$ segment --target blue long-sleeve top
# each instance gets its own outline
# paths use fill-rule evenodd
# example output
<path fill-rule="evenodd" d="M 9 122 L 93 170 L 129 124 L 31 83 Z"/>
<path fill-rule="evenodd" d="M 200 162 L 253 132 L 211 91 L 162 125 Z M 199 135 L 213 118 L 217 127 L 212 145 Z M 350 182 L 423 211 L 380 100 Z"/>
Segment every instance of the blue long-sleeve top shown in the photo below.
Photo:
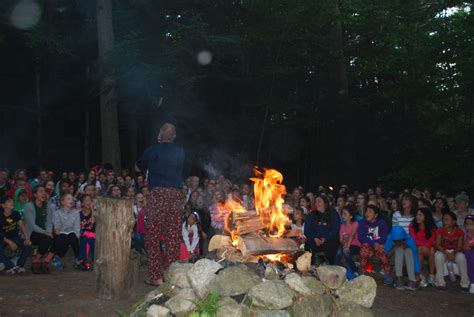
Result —
<path fill-rule="evenodd" d="M 339 216 L 337 212 L 333 210 L 329 210 L 324 213 L 318 211 L 314 211 L 308 214 L 305 219 L 304 226 L 304 233 L 307 239 L 312 239 L 316 238 L 320 239 L 323 238 L 326 240 L 338 240 L 341 221 Z"/>
<path fill-rule="evenodd" d="M 385 244 L 388 234 L 388 227 L 384 220 L 380 219 L 376 219 L 374 222 L 370 222 L 365 219 L 359 222 L 358 237 L 361 244 L 368 244 L 372 246 L 376 243 Z"/>
<path fill-rule="evenodd" d="M 408 234 L 406 232 L 403 227 L 399 226 L 393 226 L 391 232 L 387 238 L 386 242 L 384 246 L 384 251 L 386 254 L 392 250 L 395 246 L 395 241 L 399 240 L 403 240 L 405 244 L 412 252 L 414 261 L 414 265 L 415 273 L 420 273 L 420 266 L 417 248 L 414 239 Z"/>

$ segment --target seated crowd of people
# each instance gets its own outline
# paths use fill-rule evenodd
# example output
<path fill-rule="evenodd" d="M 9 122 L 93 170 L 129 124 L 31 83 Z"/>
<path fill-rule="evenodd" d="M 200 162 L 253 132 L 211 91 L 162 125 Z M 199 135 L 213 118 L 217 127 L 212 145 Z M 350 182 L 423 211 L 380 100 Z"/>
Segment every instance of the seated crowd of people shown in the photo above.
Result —
<path fill-rule="evenodd" d="M 372 272 L 374 267 L 369 262 L 375 256 L 382 264 L 385 283 L 400 289 L 413 290 L 431 285 L 441 290 L 446 287 L 446 275 L 455 283 L 459 274 L 461 289 L 474 294 L 474 210 L 470 208 L 468 195 L 464 191 L 450 197 L 441 192 L 432 193 L 428 190 L 406 189 L 400 193 L 386 192 L 380 187 L 363 192 L 355 190 L 350 191 L 348 185 L 341 185 L 337 192 L 331 187 L 319 186 L 317 193 L 307 192 L 301 187 L 297 187 L 285 197 L 286 211 L 291 222 L 287 228 L 299 233 L 293 238 L 306 250 L 313 254 L 313 262 L 324 260 L 330 264 L 345 265 L 349 277 Z M 24 273 L 28 257 L 32 255 L 32 273 L 49 273 L 51 263 L 63 257 L 70 247 L 75 257 L 74 266 L 80 269 L 90 270 L 93 262 L 95 239 L 95 220 L 94 216 L 95 200 L 98 195 L 127 198 L 134 201 L 133 213 L 136 219 L 133 235 L 133 247 L 138 253 L 146 254 L 145 236 L 146 232 L 145 210 L 149 193 L 146 179 L 143 174 L 131 175 L 126 169 L 119 175 L 101 167 L 94 167 L 87 173 L 64 172 L 56 182 L 53 172 L 41 169 L 36 177 L 28 177 L 26 170 L 17 170 L 12 176 L 7 169 L 0 169 L 0 203 L 2 210 L 0 217 L 0 261 L 8 274 Z M 224 233 L 225 215 L 219 205 L 228 200 L 238 201 L 248 210 L 254 209 L 251 183 L 235 184 L 221 175 L 215 179 L 201 179 L 196 176 L 188 177 L 182 189 L 187 199 L 183 209 L 182 239 L 179 260 L 192 260 L 207 253 L 207 245 L 212 235 Z M 406 286 L 403 279 L 404 267 L 409 281 Z"/>

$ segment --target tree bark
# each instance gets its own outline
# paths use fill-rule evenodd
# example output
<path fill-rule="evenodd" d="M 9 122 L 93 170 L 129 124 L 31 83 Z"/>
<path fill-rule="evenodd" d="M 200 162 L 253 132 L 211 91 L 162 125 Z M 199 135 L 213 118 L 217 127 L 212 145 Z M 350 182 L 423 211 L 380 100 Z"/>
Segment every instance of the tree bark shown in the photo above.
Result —
<path fill-rule="evenodd" d="M 131 237 L 134 221 L 132 206 L 132 201 L 123 199 L 118 199 L 99 197 L 97 200 L 97 210 L 95 214 L 96 220 L 96 244 L 95 269 L 97 280 L 97 290 L 98 298 L 111 300 L 124 299 L 128 298 L 133 285 L 137 278 L 138 266 L 138 261 L 136 257 L 132 257 L 131 250 Z"/>
<path fill-rule="evenodd" d="M 41 88 L 40 86 L 41 82 L 41 78 L 40 71 L 37 71 L 36 74 L 35 79 L 36 101 L 36 105 L 37 131 L 36 135 L 37 139 L 37 161 L 40 166 L 42 166 L 43 154 L 43 122 L 42 118 L 41 95 Z"/>
<path fill-rule="evenodd" d="M 114 43 L 114 36 L 112 18 L 112 0 L 97 0 L 97 19 L 98 41 L 99 57 L 101 61 L 101 68 L 102 78 L 100 86 L 100 103 L 102 146 L 102 161 L 105 163 L 111 163 L 116 170 L 121 169 L 121 160 L 119 134 L 118 109 L 115 85 L 115 76 L 112 68 L 108 63 L 104 63 L 113 49 Z"/>

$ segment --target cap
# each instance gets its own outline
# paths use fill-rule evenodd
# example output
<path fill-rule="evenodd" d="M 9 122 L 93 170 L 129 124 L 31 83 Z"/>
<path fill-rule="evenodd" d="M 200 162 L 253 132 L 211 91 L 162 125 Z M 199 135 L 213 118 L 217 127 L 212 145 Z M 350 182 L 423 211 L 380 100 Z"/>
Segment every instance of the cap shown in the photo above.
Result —
<path fill-rule="evenodd" d="M 455 201 L 465 201 L 469 202 L 469 197 L 467 195 L 463 194 L 459 194 L 455 197 Z"/>

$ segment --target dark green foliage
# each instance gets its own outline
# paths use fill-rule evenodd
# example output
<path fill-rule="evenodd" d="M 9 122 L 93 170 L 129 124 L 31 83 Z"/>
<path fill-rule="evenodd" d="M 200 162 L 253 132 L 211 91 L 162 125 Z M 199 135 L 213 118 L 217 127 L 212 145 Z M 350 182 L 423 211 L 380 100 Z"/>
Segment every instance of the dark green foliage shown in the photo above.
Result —
<path fill-rule="evenodd" d="M 203 166 L 217 157 L 220 169 L 245 177 L 235 166 L 258 164 L 282 169 L 289 185 L 300 184 L 313 191 L 319 183 L 349 183 L 362 189 L 379 182 L 397 190 L 411 185 L 449 190 L 474 189 L 474 19 L 469 2 L 449 0 L 377 1 L 362 0 L 190 1 L 114 0 L 115 50 L 102 63 L 114 68 L 117 76 L 121 127 L 121 141 L 129 151 L 123 151 L 123 161 L 130 165 L 137 154 L 152 140 L 152 135 L 161 122 L 170 120 L 178 123 L 178 141 L 187 148 L 189 164 L 188 173 L 199 173 Z M 57 118 L 68 109 L 75 108 L 76 132 L 82 128 L 84 104 L 92 113 L 97 107 L 98 83 L 96 42 L 93 1 L 77 2 L 58 1 L 52 18 L 53 29 L 44 18 L 38 26 L 29 31 L 14 30 L 8 24 L 8 13 L 1 18 L 5 22 L 0 25 L 0 48 L 13 48 L 1 54 L 10 74 L 22 74 L 17 85 L 30 86 L 33 69 L 40 69 L 48 75 L 43 83 L 44 107 L 51 118 Z M 93 148 L 99 146 L 97 119 L 93 115 L 92 161 L 101 161 Z M 196 55 L 203 50 L 211 51 L 213 58 L 211 64 L 205 66 L 197 64 Z M 61 148 L 66 142 L 54 133 L 46 146 Z M 343 79 L 347 79 L 348 93 L 339 94 Z M 17 104 L 18 89 L 5 104 Z M 341 26 L 342 43 L 337 43 L 337 25 Z M 22 98 L 34 105 L 34 93 Z M 6 13 L 13 1 L 0 4 Z M 52 158 L 47 157 L 44 162 L 55 165 Z M 18 51 L 25 58 L 18 64 Z M 3 84 L 9 85 L 8 79 L 1 78 Z M 133 126 L 141 127 L 132 134 Z M 84 75 L 88 66 L 90 77 Z"/>

